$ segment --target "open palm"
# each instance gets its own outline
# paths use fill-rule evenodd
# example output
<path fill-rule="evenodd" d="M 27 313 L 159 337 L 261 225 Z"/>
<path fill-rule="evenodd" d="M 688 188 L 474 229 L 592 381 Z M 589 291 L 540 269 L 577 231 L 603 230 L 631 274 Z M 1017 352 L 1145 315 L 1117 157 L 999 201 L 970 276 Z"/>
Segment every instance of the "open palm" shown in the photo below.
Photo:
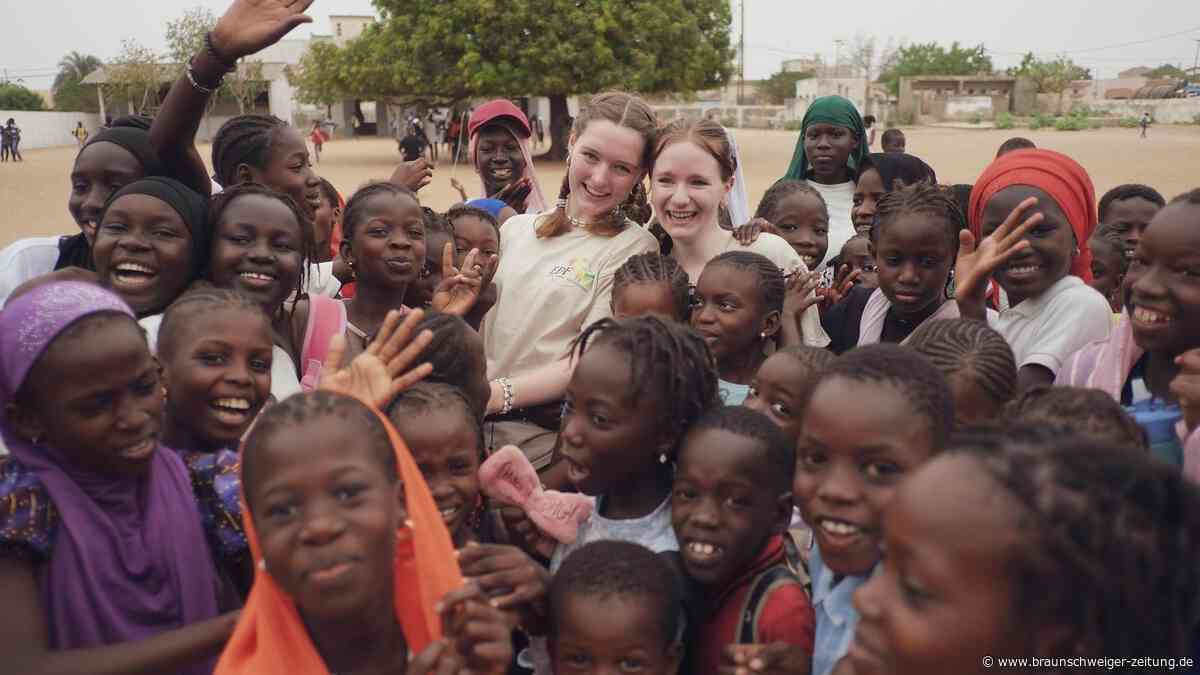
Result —
<path fill-rule="evenodd" d="M 314 0 L 235 0 L 213 29 L 213 43 L 223 58 L 238 59 L 255 53 L 277 42 L 299 25 L 311 22 L 312 18 L 303 14 Z"/>
<path fill-rule="evenodd" d="M 409 313 L 401 323 L 399 311 L 392 310 L 387 315 L 378 333 L 366 349 L 342 368 L 341 364 L 346 350 L 345 335 L 337 335 L 332 338 L 321 372 L 319 388 L 353 396 L 383 409 L 400 393 L 429 375 L 433 369 L 428 362 L 409 368 L 431 342 L 433 338 L 432 331 L 425 330 L 413 336 L 424 315 L 420 309 Z"/>
<path fill-rule="evenodd" d="M 1027 232 L 1045 219 L 1042 214 L 1038 213 L 1022 220 L 1026 212 L 1037 204 L 1037 198 L 1030 197 L 1019 204 L 996 230 L 976 244 L 975 237 L 967 230 L 960 232 L 960 242 L 955 267 L 955 296 L 960 304 L 981 304 L 985 298 L 988 280 L 996 269 L 1013 256 L 1030 246 L 1024 239 Z"/>

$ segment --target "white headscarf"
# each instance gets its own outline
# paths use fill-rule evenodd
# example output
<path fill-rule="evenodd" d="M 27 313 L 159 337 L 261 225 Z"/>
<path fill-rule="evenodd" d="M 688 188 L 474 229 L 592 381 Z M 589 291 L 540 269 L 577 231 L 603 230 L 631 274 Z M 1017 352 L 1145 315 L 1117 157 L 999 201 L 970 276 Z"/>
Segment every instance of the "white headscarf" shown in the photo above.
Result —
<path fill-rule="evenodd" d="M 749 208 L 741 157 L 734 136 L 729 129 L 724 129 L 736 165 L 734 185 L 729 195 L 728 209 L 734 228 L 750 222 L 752 214 Z"/>

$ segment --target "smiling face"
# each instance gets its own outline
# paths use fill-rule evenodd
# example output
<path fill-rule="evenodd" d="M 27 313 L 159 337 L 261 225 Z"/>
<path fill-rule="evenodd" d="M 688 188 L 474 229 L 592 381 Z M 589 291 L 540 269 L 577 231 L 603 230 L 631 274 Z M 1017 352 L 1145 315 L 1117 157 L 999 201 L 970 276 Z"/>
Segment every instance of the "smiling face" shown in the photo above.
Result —
<path fill-rule="evenodd" d="M 393 601 L 393 569 L 397 532 L 401 524 L 401 483 L 387 473 L 376 449 L 369 446 L 376 441 L 361 424 L 350 424 L 333 415 L 320 415 L 277 429 L 255 449 L 254 481 L 244 486 L 268 572 L 296 604 L 303 618 L 323 621 L 360 621 L 362 617 L 388 611 Z"/>
<path fill-rule="evenodd" d="M 761 341 L 775 333 L 779 326 L 779 311 L 767 311 L 757 275 L 754 271 L 725 264 L 708 264 L 702 273 L 696 287 L 691 326 L 701 334 L 717 362 L 723 378 L 727 369 L 721 364 L 744 358 L 756 348 L 761 355 Z"/>
<path fill-rule="evenodd" d="M 684 567 L 689 577 L 705 587 L 720 588 L 742 573 L 761 552 L 770 537 L 785 531 L 791 512 L 791 494 L 774 494 L 766 487 L 779 482 L 772 476 L 763 441 L 724 430 L 708 428 L 688 434 L 681 448 L 671 499 L 671 517 Z"/>
<path fill-rule="evenodd" d="M 637 673 L 645 675 L 675 675 L 679 667 L 682 651 L 672 636 L 662 636 L 661 608 L 649 599 L 628 594 L 618 595 L 588 595 L 569 592 L 563 600 L 550 646 L 555 675 L 597 675 L 613 673 Z"/>
<path fill-rule="evenodd" d="M 17 402 L 7 413 L 26 440 L 37 437 L 48 447 L 54 447 L 69 465 L 104 474 L 135 475 L 147 471 L 158 443 L 164 400 L 159 383 L 158 368 L 139 326 L 129 317 L 105 315 L 85 318 L 53 340 L 30 371 Z"/>
<path fill-rule="evenodd" d="M 880 227 L 875 244 L 875 265 L 879 287 L 892 304 L 892 310 L 899 317 L 917 319 L 929 316 L 945 299 L 945 288 L 956 251 L 951 249 L 947 236 L 947 227 L 940 219 L 921 213 L 900 213 Z"/>
<path fill-rule="evenodd" d="M 273 314 L 288 296 L 296 290 L 303 258 L 301 226 L 291 208 L 279 200 L 266 195 L 246 194 L 235 199 L 226 206 L 214 234 L 210 278 L 217 287 L 235 289 L 254 300 Z"/>
<path fill-rule="evenodd" d="M 193 248 L 191 231 L 178 212 L 164 201 L 146 194 L 126 194 L 114 201 L 105 212 L 97 232 L 92 252 L 97 274 L 101 285 L 118 293 L 140 318 L 160 312 L 182 292 L 193 279 Z"/>
<path fill-rule="evenodd" d="M 856 675 L 922 675 L 933 672 L 987 674 L 988 658 L 1028 655 L 1028 631 L 1022 627 L 1014 599 L 1018 592 L 1011 553 L 1019 546 L 1018 505 L 985 475 L 976 459 L 949 456 L 930 462 L 901 485 L 883 520 L 887 554 L 881 570 L 855 592 L 853 600 L 860 617 L 847 658 Z M 977 504 L 980 508 L 961 508 L 966 503 Z"/>
<path fill-rule="evenodd" d="M 868 239 L 859 237 L 850 239 L 843 247 L 840 256 L 842 263 L 848 265 L 852 273 L 857 271 L 860 275 L 854 284 L 873 289 L 879 287 L 878 274 L 878 268 Z"/>
<path fill-rule="evenodd" d="M 869 235 L 873 225 L 875 215 L 879 201 L 885 193 L 883 181 L 877 169 L 869 168 L 860 175 L 855 187 L 851 216 L 857 234 Z"/>
<path fill-rule="evenodd" d="M 409 287 L 404 303 L 410 307 L 427 308 L 431 306 L 434 293 L 443 278 L 443 270 L 442 265 L 444 249 L 447 245 L 453 246 L 453 242 L 449 234 L 440 230 L 426 229 L 425 236 L 426 256 L 416 283 Z"/>
<path fill-rule="evenodd" d="M 722 180 L 719 162 L 705 149 L 689 140 L 680 140 L 665 147 L 656 158 L 651 176 L 651 199 L 661 224 L 671 238 L 684 244 L 694 242 L 718 226 L 718 210 L 733 187 L 733 178 Z"/>
<path fill-rule="evenodd" d="M 814 373 L 796 358 L 788 354 L 777 352 L 765 360 L 750 385 L 748 395 L 742 405 L 764 414 L 774 422 L 792 439 L 798 438 L 800 431 L 800 406 L 801 396 L 808 380 Z"/>
<path fill-rule="evenodd" d="M 1069 273 L 1072 264 L 1076 242 L 1074 232 L 1065 214 L 1048 194 L 1038 188 L 1016 185 L 998 191 L 989 201 L 984 210 L 980 235 L 987 238 L 1025 198 L 1036 197 L 1039 202 L 1023 214 L 1027 218 L 1039 213 L 1045 218 L 1023 238 L 1031 245 L 997 268 L 993 276 L 1008 295 L 1011 304 L 1015 305 L 1026 299 L 1038 296 Z"/>
<path fill-rule="evenodd" d="M 1120 245 L 1107 240 L 1097 240 L 1094 236 L 1090 243 L 1092 255 L 1091 267 L 1092 281 L 1088 284 L 1107 298 L 1114 307 L 1114 311 L 1119 312 L 1121 304 L 1120 295 L 1120 290 L 1123 280 L 1122 266 L 1124 262 L 1124 252 Z"/>
<path fill-rule="evenodd" d="M 189 325 L 183 327 L 169 355 L 163 355 L 164 383 L 169 391 L 165 440 L 172 448 L 205 451 L 237 447 L 240 440 L 268 399 L 270 392 L 273 341 L 270 326 L 262 314 L 232 307 L 188 315 Z"/>
<path fill-rule="evenodd" d="M 773 207 L 769 220 L 803 260 L 806 266 L 811 270 L 822 262 L 828 250 L 828 217 L 819 195 L 796 191 L 785 196 Z"/>
<path fill-rule="evenodd" d="M 818 183 L 830 185 L 844 183 L 851 179 L 847 164 L 850 154 L 858 148 L 859 141 L 854 132 L 845 127 L 824 123 L 813 123 L 804 128 L 804 148 L 806 156 L 812 168 L 813 178 Z"/>
<path fill-rule="evenodd" d="M 1132 197 L 1122 200 L 1114 200 L 1108 205 L 1102 225 L 1119 236 L 1122 242 L 1126 256 L 1131 258 L 1146 228 L 1160 208 L 1156 203 L 1141 197 Z"/>
<path fill-rule="evenodd" d="M 357 281 L 363 285 L 395 290 L 416 281 L 426 257 L 424 218 L 418 202 L 406 195 L 382 193 L 370 196 L 362 211 L 361 222 L 353 224 L 353 237 L 342 242 L 342 256 L 354 269 Z"/>
<path fill-rule="evenodd" d="M 902 477 L 928 459 L 932 453 L 933 440 L 930 425 L 900 391 L 891 385 L 834 377 L 823 380 L 814 391 L 803 416 L 792 494 L 806 521 L 812 527 L 824 564 L 837 575 L 866 575 L 880 558 L 880 523 L 884 508 Z M 866 415 L 847 415 L 848 410 L 872 411 Z"/>
<path fill-rule="evenodd" d="M 1145 230 L 1128 270 L 1125 282 L 1125 306 L 1130 317 L 1135 341 L 1142 349 L 1175 355 L 1200 346 L 1200 206 L 1184 203 L 1175 203 L 1163 208 Z"/>
<path fill-rule="evenodd" d="M 561 454 L 566 462 L 568 479 L 580 492 L 593 495 L 605 494 L 636 476 L 643 476 L 654 471 L 662 435 L 657 413 L 659 406 L 645 396 L 638 399 L 633 396 L 628 354 L 600 342 L 594 344 L 580 357 L 566 390 L 561 435 Z"/>
<path fill-rule="evenodd" d="M 580 136 L 572 139 L 568 168 L 570 195 L 569 211 L 575 216 L 589 222 L 596 222 L 610 217 L 612 213 L 627 197 L 643 174 L 642 161 L 646 140 L 636 131 L 601 118 L 590 122 Z"/>
<path fill-rule="evenodd" d="M 132 153 L 115 143 L 100 141 L 87 146 L 77 155 L 70 175 L 71 191 L 68 203 L 68 209 L 76 223 L 85 235 L 89 243 L 93 242 L 103 207 L 109 197 L 122 187 L 143 177 L 146 171 Z"/>
<path fill-rule="evenodd" d="M 277 127 L 274 131 L 269 155 L 265 166 L 260 169 L 243 164 L 239 168 L 239 177 L 242 182 L 249 181 L 259 183 L 290 196 L 299 205 L 307 210 L 310 216 L 319 208 L 321 199 L 320 180 L 313 170 L 305 141 L 298 131 L 291 127 Z"/>
<path fill-rule="evenodd" d="M 456 547 L 463 547 L 471 535 L 468 524 L 480 495 L 478 476 L 481 449 L 479 436 L 472 421 L 463 419 L 463 411 L 455 408 L 425 410 L 420 415 L 392 419 L 408 446 L 429 488 Z"/>
<path fill-rule="evenodd" d="M 526 169 L 524 157 L 518 139 L 503 126 L 498 124 L 488 124 L 479 130 L 476 142 L 476 170 L 482 178 L 487 195 L 494 195 L 510 184 L 519 180 L 524 176 Z"/>

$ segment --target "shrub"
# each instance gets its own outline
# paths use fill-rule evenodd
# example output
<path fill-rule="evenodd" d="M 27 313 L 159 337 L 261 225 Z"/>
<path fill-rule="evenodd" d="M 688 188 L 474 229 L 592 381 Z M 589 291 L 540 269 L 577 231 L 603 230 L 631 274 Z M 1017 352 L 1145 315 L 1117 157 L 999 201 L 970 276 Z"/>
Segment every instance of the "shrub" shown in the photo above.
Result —
<path fill-rule="evenodd" d="M 1012 115 L 1007 112 L 1002 112 L 997 114 L 995 121 L 995 127 L 998 129 L 1012 129 L 1016 126 Z"/>
<path fill-rule="evenodd" d="M 1123 128 L 1137 128 L 1139 125 L 1139 119 L 1135 117 L 1129 116 L 1124 116 L 1118 121 L 1118 125 Z"/>
<path fill-rule="evenodd" d="M 721 119 L 721 123 L 723 127 L 730 128 L 736 128 L 738 125 L 738 120 L 736 116 L 726 116 Z"/>
<path fill-rule="evenodd" d="M 969 122 L 974 125 L 981 124 L 983 120 L 982 116 L 977 114 L 969 118 Z"/>
<path fill-rule="evenodd" d="M 1061 131 L 1079 131 L 1089 128 L 1088 119 L 1072 115 L 1057 119 L 1054 124 L 1055 129 Z"/>
<path fill-rule="evenodd" d="M 788 120 L 783 123 L 783 129 L 790 131 L 800 131 L 802 128 L 802 120 Z"/>
<path fill-rule="evenodd" d="M 1038 113 L 1032 118 L 1030 124 L 1030 128 L 1035 130 L 1038 129 L 1055 126 L 1056 122 L 1055 118 L 1053 116 Z"/>

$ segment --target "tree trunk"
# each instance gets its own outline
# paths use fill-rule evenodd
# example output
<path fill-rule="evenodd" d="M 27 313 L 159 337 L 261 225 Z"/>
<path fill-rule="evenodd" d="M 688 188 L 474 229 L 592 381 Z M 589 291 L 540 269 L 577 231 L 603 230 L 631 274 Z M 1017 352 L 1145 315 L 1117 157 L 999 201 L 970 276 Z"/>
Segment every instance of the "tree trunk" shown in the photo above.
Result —
<path fill-rule="evenodd" d="M 550 96 L 550 122 L 549 129 L 551 137 L 551 146 L 547 153 L 540 156 L 541 159 L 560 161 L 565 160 L 567 153 L 567 143 L 570 132 L 570 126 L 568 120 L 569 112 L 566 94 L 556 94 Z"/>

